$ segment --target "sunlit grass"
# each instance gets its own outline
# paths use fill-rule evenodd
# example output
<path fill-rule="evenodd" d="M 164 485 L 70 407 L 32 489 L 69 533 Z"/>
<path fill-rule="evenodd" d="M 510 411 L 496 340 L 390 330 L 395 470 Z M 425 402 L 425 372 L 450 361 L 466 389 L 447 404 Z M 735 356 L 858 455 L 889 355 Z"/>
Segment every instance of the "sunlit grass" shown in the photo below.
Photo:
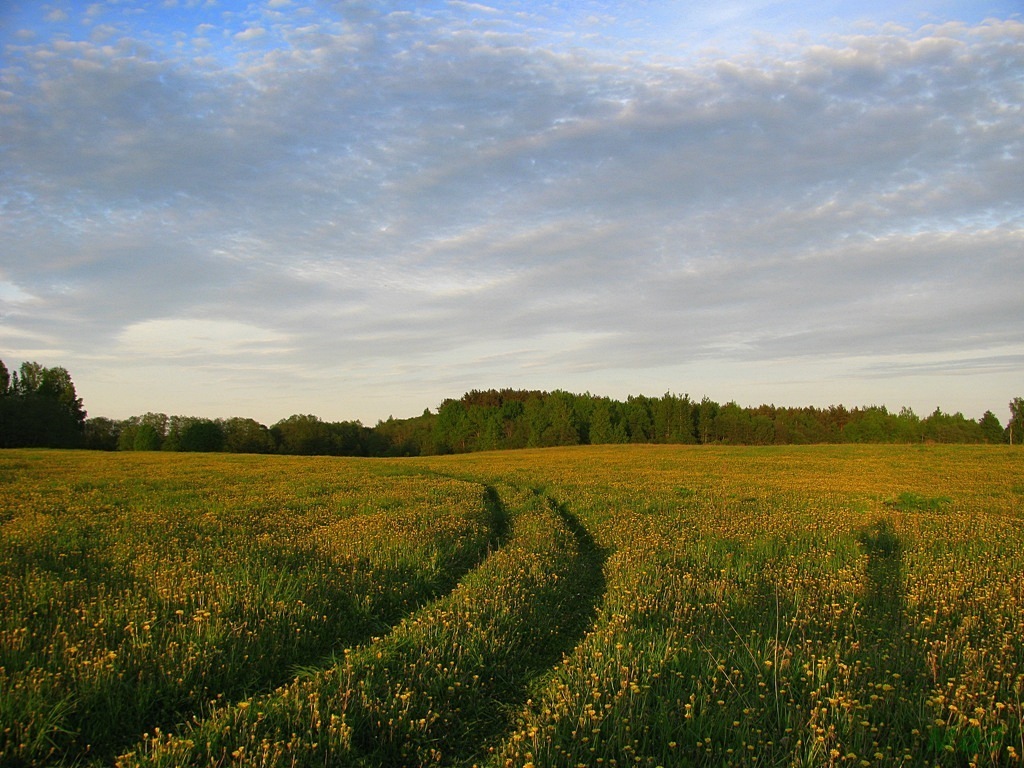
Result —
<path fill-rule="evenodd" d="M 1024 756 L 1024 498 L 1019 491 L 1023 454 L 1008 447 L 876 446 L 753 448 L 619 446 L 527 451 L 388 461 L 11 452 L 0 454 L 0 533 L 4 546 L 0 558 L 0 764 L 38 765 L 119 751 L 124 765 L 488 765 L 1013 766 Z M 152 702 L 136 720 L 126 720 L 135 702 Z"/>
<path fill-rule="evenodd" d="M 307 664 L 385 629 L 412 609 L 451 588 L 495 541 L 497 523 L 478 486 L 439 477 L 389 476 L 368 463 L 339 466 L 309 460 L 239 464 L 218 459 L 183 462 L 80 454 L 33 455 L 22 469 L 8 470 L 0 562 L 0 759 L 33 764 L 82 753 L 109 757 L 153 726 L 170 727 L 187 716 L 203 714 L 219 701 L 239 698 L 289 680 L 294 665 Z"/>

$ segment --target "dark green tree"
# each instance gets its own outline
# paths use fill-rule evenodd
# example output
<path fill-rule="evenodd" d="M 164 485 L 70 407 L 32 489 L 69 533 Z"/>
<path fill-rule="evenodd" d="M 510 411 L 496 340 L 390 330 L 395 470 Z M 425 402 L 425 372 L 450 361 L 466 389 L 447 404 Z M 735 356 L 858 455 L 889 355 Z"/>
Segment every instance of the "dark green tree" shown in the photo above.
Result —
<path fill-rule="evenodd" d="M 545 406 L 547 413 L 547 425 L 544 429 L 541 439 L 541 445 L 552 446 L 580 445 L 580 427 L 575 418 L 573 396 L 567 392 L 555 391 L 547 399 Z"/>
<path fill-rule="evenodd" d="M 771 445 L 776 442 L 775 421 L 769 413 L 761 412 L 755 412 L 750 420 L 750 442 L 759 445 Z"/>
<path fill-rule="evenodd" d="M 254 419 L 248 418 L 233 417 L 223 421 L 221 425 L 224 436 L 224 450 L 235 453 L 272 453 L 275 447 L 273 439 L 268 428 Z"/>
<path fill-rule="evenodd" d="M 32 394 L 37 392 L 41 386 L 44 369 L 42 365 L 37 362 L 32 362 L 26 361 L 21 364 L 18 374 L 14 380 L 16 390 L 19 394 L 26 395 Z"/>
<path fill-rule="evenodd" d="M 855 408 L 851 413 L 849 419 L 842 429 L 843 438 L 845 442 L 860 443 L 886 443 L 893 442 L 896 431 L 895 424 L 895 417 L 889 413 L 886 406 L 873 406 L 863 408 Z"/>
<path fill-rule="evenodd" d="M 17 373 L 10 375 L 4 365 L 0 376 L 0 447 L 77 447 L 82 446 L 86 414 L 69 373 L 62 367 L 47 368 L 36 362 L 23 362 Z"/>
<path fill-rule="evenodd" d="M 750 414 L 733 400 L 720 407 L 715 418 L 712 433 L 716 441 L 728 444 L 746 444 L 751 442 L 752 428 Z"/>
<path fill-rule="evenodd" d="M 192 420 L 184 426 L 180 433 L 178 450 L 189 452 L 218 452 L 224 450 L 225 438 L 222 426 L 213 420 L 200 418 Z"/>
<path fill-rule="evenodd" d="M 527 427 L 528 440 L 526 444 L 530 447 L 543 447 L 547 445 L 544 441 L 546 433 L 550 424 L 550 415 L 542 397 L 528 399 L 524 405 L 524 412 L 523 417 Z"/>
<path fill-rule="evenodd" d="M 314 415 L 295 414 L 273 425 L 270 430 L 280 453 L 299 455 L 330 455 L 333 451 L 333 443 L 331 431 L 327 424 Z"/>
<path fill-rule="evenodd" d="M 983 415 L 979 421 L 979 426 L 984 437 L 985 442 L 995 444 L 1004 442 L 1004 430 L 998 418 L 994 415 L 992 411 L 988 410 Z"/>
<path fill-rule="evenodd" d="M 718 403 L 705 396 L 702 399 L 698 409 L 697 422 L 698 433 L 702 444 L 708 444 L 713 438 L 714 423 L 719 409 Z"/>
<path fill-rule="evenodd" d="M 93 417 L 87 419 L 85 423 L 83 441 L 83 447 L 87 449 L 96 450 L 113 451 L 117 450 L 121 427 L 120 422 L 104 417 Z"/>
<path fill-rule="evenodd" d="M 435 453 L 464 452 L 468 450 L 473 437 L 472 426 L 467 413 L 467 404 L 462 400 L 455 400 L 449 399 L 444 401 L 438 409 L 437 418 L 433 426 Z"/>
<path fill-rule="evenodd" d="M 613 435 L 613 427 L 611 417 L 611 405 L 608 398 L 598 398 L 594 406 L 589 430 L 590 444 L 605 444 L 614 442 Z"/>
<path fill-rule="evenodd" d="M 624 416 L 629 442 L 636 443 L 646 443 L 655 441 L 655 427 L 652 413 L 651 398 L 641 395 L 636 396 L 629 396 L 624 406 Z"/>

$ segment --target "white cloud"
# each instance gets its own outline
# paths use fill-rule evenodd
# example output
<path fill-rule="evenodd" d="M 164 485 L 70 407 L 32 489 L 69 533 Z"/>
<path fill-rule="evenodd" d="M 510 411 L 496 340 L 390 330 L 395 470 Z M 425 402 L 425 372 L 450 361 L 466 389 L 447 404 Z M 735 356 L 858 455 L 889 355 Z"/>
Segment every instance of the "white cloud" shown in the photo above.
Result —
<path fill-rule="evenodd" d="M 116 354 L 155 359 L 190 357 L 207 357 L 221 360 L 235 356 L 257 357 L 281 352 L 288 340 L 286 334 L 231 320 L 208 319 L 167 318 L 147 320 L 129 325 L 118 334 Z"/>
<path fill-rule="evenodd" d="M 259 27 L 247 27 L 245 30 L 234 35 L 234 38 L 239 41 L 249 41 L 257 39 L 264 36 L 266 33 L 266 29 Z"/>
<path fill-rule="evenodd" d="M 13 283 L 0 279 L 0 309 L 7 305 L 12 305 L 21 304 L 31 300 L 32 296 Z"/>
<path fill-rule="evenodd" d="M 352 403 L 377 375 L 421 383 L 432 396 L 446 385 L 571 386 L 602 392 L 602 384 L 663 391 L 676 375 L 714 384 L 716 369 L 754 377 L 763 368 L 785 389 L 784 367 L 798 363 L 807 382 L 816 366 L 830 369 L 821 386 L 834 386 L 844 362 L 867 377 L 890 369 L 862 361 L 956 361 L 957 375 L 985 377 L 1021 352 L 1024 305 L 1016 294 L 1024 233 L 1024 139 L 1020 134 L 1024 24 L 946 25 L 910 32 L 888 28 L 806 44 L 782 43 L 753 52 L 637 64 L 631 57 L 544 48 L 519 19 L 456 3 L 443 11 L 380 17 L 371 11 L 321 19 L 279 7 L 279 20 L 251 7 L 235 40 L 270 34 L 292 46 L 257 53 L 225 36 L 222 50 L 198 63 L 135 38 L 21 42 L 0 77 L 7 174 L 0 200 L 0 271 L 32 299 L 32 311 L 11 316 L 19 332 L 59 340 L 73 360 L 109 346 L 133 359 L 164 356 L 181 364 L 273 352 L 277 365 L 337 384 L 351 370 Z M 916 373 L 886 380 L 910 391 L 924 382 Z M 734 396 L 723 378 L 711 396 Z M 254 373 L 223 373 L 240 386 Z"/>

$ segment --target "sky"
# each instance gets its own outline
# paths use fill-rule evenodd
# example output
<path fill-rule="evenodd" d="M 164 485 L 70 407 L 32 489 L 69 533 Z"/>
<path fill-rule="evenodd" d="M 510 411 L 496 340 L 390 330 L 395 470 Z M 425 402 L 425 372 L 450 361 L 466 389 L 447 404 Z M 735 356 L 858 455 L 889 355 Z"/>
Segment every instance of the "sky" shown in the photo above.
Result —
<path fill-rule="evenodd" d="M 0 0 L 0 357 L 12 370 L 25 360 L 68 368 L 90 416 L 122 418 L 150 411 L 206 417 L 250 416 L 268 425 L 299 412 L 333 421 L 411 417 L 474 388 L 558 389 L 616 397 L 670 392 L 746 404 L 880 406 L 1008 417 L 1007 403 L 1024 392 L 1024 10 L 1019 0 L 715 1 L 399 2 Z"/>

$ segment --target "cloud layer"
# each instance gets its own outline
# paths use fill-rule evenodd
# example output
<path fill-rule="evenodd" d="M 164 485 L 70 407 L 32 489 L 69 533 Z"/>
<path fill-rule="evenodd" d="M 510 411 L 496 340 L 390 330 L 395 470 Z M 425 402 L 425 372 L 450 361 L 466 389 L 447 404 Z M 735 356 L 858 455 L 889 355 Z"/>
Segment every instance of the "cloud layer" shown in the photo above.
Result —
<path fill-rule="evenodd" d="M 592 50 L 560 42 L 529 18 L 460 2 L 413 14 L 354 5 L 314 13 L 275 2 L 221 26 L 205 23 L 149 36 L 106 9 L 79 35 L 12 34 L 0 70 L 0 358 L 67 365 L 93 414 L 123 416 L 144 410 L 277 419 L 299 410 L 338 419 L 409 415 L 474 386 L 529 386 L 609 393 L 679 391 L 752 401 L 936 405 L 974 415 L 1005 406 L 1024 369 L 1024 158 L 1024 24 L 1014 20 L 880 28 L 803 43 L 779 41 L 743 52 L 643 57 L 606 47 Z"/>

